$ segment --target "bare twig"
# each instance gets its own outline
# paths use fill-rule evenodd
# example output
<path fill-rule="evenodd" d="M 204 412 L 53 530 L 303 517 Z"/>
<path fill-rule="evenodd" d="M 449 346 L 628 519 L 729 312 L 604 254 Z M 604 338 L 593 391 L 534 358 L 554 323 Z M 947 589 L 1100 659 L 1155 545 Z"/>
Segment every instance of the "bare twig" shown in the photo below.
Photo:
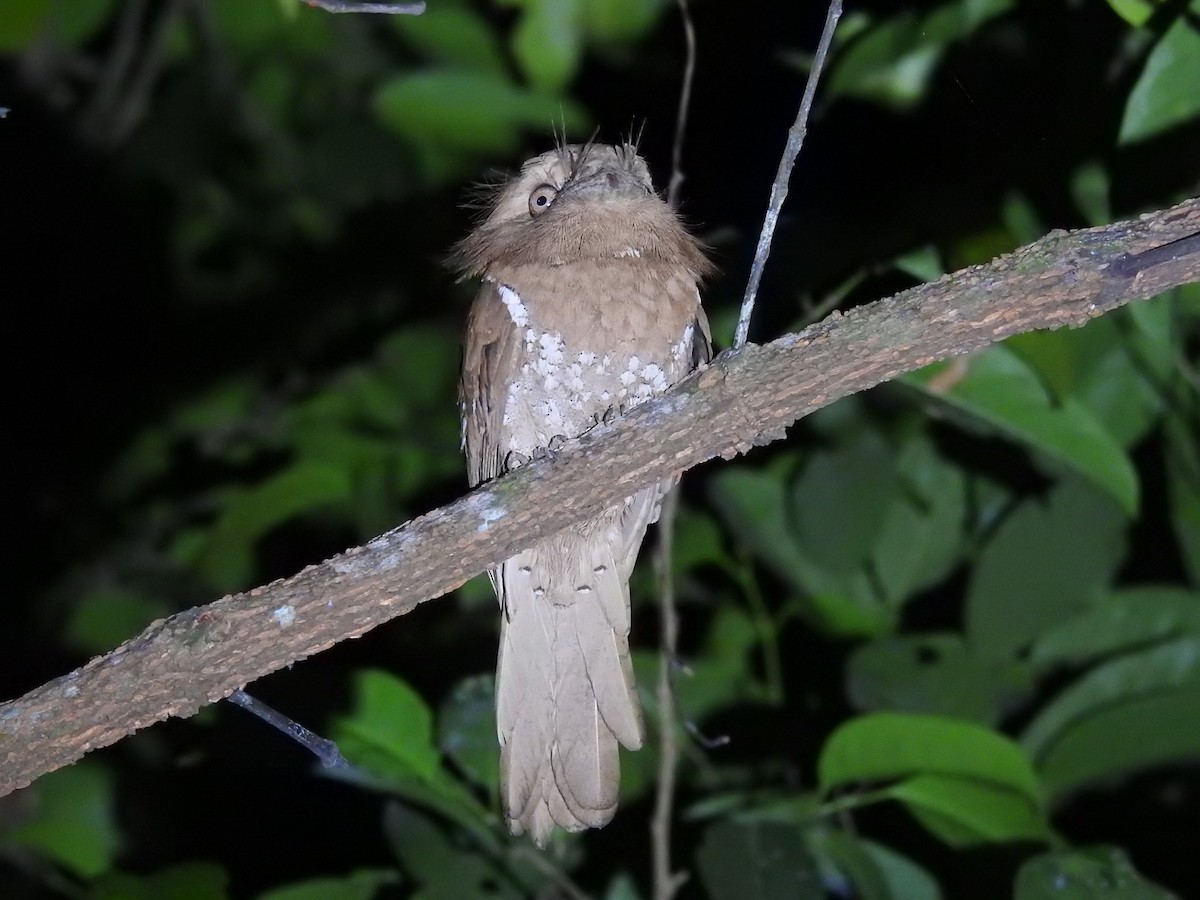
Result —
<path fill-rule="evenodd" d="M 268 705 L 241 690 L 235 690 L 226 700 L 244 709 L 280 731 L 314 754 L 324 768 L 349 768 L 349 764 L 334 741 L 321 737 Z"/>
<path fill-rule="evenodd" d="M 147 5 L 146 0 L 131 0 L 123 8 L 117 23 L 112 49 L 103 67 L 97 86 L 80 118 L 83 133 L 93 138 L 102 138 L 105 132 L 105 125 L 118 102 L 129 72 L 137 57 L 142 27 Z"/>
<path fill-rule="evenodd" d="M 625 498 L 716 456 L 730 457 L 783 434 L 784 427 L 818 409 L 938 360 L 959 357 L 1024 331 L 1082 325 L 1126 303 L 1200 280 L 1200 253 L 1174 251 L 1163 259 L 1138 254 L 1200 232 L 1200 198 L 1134 220 L 1072 232 L 1056 232 L 984 266 L 973 266 L 885 300 L 861 306 L 769 343 L 721 359 L 682 383 L 566 445 L 560 452 L 481 486 L 465 497 L 292 577 L 152 623 L 143 633 L 87 665 L 0 705 L 0 796 L 169 716 L 187 717 L 261 676 L 379 626 L 557 533 L 623 502 Z"/>
<path fill-rule="evenodd" d="M 422 2 L 402 3 L 397 4 L 366 2 L 353 2 L 353 0 L 302 0 L 306 5 L 332 13 L 384 14 L 395 15 L 419 15 L 424 13 L 426 4 Z"/>
<path fill-rule="evenodd" d="M 694 26 L 686 0 L 677 0 L 680 11 L 685 38 L 685 61 L 672 152 L 672 172 L 667 193 L 667 200 L 672 209 L 679 209 L 680 193 L 684 179 L 682 168 L 682 155 L 690 104 L 696 61 L 696 42 Z"/>
<path fill-rule="evenodd" d="M 110 146 L 119 144 L 135 129 L 144 116 L 155 84 L 167 60 L 166 45 L 171 28 L 182 12 L 183 0 L 171 0 L 159 14 L 145 43 L 138 66 L 131 76 L 118 103 L 114 100 L 113 107 L 102 140 Z"/>
<path fill-rule="evenodd" d="M 735 334 L 734 348 L 742 348 L 747 341 L 751 316 L 780 212 L 787 195 L 790 176 L 807 132 L 807 122 L 831 40 L 842 11 L 842 0 L 831 0 L 825 23 L 795 122 L 789 131 L 788 139 L 772 187 L 767 210 L 747 285 Z"/>
<path fill-rule="evenodd" d="M 554 863 L 548 855 L 527 842 L 518 841 L 510 844 L 509 857 L 537 870 L 546 877 L 570 900 L 590 900 L 589 896 L 558 866 Z"/>
<path fill-rule="evenodd" d="M 687 879 L 686 872 L 671 872 L 671 829 L 674 811 L 674 796 L 679 752 L 673 680 L 678 640 L 678 626 L 673 569 L 673 546 L 674 528 L 679 502 L 679 493 L 676 487 L 664 498 L 659 522 L 657 559 L 660 608 L 660 663 L 657 693 L 659 728 L 659 766 L 654 809 L 650 825 L 653 873 L 652 900 L 670 900 Z"/>
<path fill-rule="evenodd" d="M 660 607 L 660 666 L 657 694 L 659 717 L 659 767 L 654 807 L 650 825 L 652 861 L 652 900 L 670 900 L 687 879 L 686 873 L 671 872 L 671 835 L 674 810 L 674 797 L 679 755 L 673 675 L 677 662 L 678 627 L 673 564 L 673 538 L 679 503 L 679 488 L 675 485 L 664 498 L 659 519 L 656 557 Z M 672 153 L 672 171 L 666 200 L 672 209 L 678 209 L 683 181 L 682 158 L 696 59 L 696 44 L 694 28 L 687 0 L 677 0 L 686 42 L 685 59 Z"/>

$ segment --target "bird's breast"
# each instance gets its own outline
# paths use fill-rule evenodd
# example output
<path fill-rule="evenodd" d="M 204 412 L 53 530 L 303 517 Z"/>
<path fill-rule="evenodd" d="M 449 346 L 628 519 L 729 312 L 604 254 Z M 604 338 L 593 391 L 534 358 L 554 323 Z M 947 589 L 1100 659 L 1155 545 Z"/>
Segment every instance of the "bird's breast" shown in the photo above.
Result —
<path fill-rule="evenodd" d="M 667 389 L 690 371 L 699 299 L 695 283 L 685 273 L 644 265 L 631 265 L 629 260 L 604 265 L 558 267 L 542 272 L 516 273 L 499 283 L 500 295 L 521 338 L 509 378 L 503 418 L 506 449 L 527 454 L 546 445 L 556 436 L 571 438 L 586 432 L 609 409 L 627 409 Z"/>

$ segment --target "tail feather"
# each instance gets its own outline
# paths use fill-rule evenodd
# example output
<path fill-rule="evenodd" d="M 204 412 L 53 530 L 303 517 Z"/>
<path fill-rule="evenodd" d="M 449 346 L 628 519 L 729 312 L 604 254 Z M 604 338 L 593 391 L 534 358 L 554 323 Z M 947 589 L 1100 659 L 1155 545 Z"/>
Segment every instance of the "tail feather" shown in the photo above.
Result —
<path fill-rule="evenodd" d="M 643 726 L 628 647 L 629 615 L 628 585 L 614 554 L 608 527 L 557 539 L 506 561 L 498 574 L 504 605 L 497 682 L 497 726 L 501 747 L 501 783 L 506 815 L 514 835 L 528 832 L 542 846 L 555 825 L 573 831 L 605 825 L 615 813 L 619 788 L 619 743 L 636 750 L 643 742 Z"/>

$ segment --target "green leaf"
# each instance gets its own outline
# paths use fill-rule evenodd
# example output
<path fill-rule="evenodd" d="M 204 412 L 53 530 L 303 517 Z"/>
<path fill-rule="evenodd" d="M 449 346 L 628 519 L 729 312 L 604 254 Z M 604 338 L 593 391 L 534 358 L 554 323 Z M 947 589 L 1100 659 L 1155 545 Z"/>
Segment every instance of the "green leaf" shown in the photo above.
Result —
<path fill-rule="evenodd" d="M 136 635 L 155 619 L 169 615 L 172 610 L 164 600 L 148 596 L 134 589 L 100 586 L 87 590 L 79 599 L 64 629 L 64 639 L 83 651 L 96 654 L 107 651 Z"/>
<path fill-rule="evenodd" d="M 1141 769 L 1193 760 L 1200 755 L 1200 687 L 1194 684 L 1175 690 L 1167 689 L 1146 697 L 1098 709 L 1093 713 L 1072 723 L 1049 744 L 1038 760 L 1038 768 L 1049 795 L 1061 797 L 1093 784 L 1110 782 Z"/>
<path fill-rule="evenodd" d="M 1110 7 L 1130 25 L 1136 27 L 1144 25 L 1151 18 L 1157 7 L 1165 0 L 1108 0 Z"/>
<path fill-rule="evenodd" d="M 1030 762 L 1020 747 L 1005 737 L 975 724 L 938 717 L 885 713 L 874 713 L 851 720 L 838 728 L 827 740 L 818 762 L 818 783 L 823 792 L 860 783 L 896 779 L 921 774 L 938 774 L 988 783 L 1022 796 L 1036 807 L 1040 802 L 1040 787 Z"/>
<path fill-rule="evenodd" d="M 886 897 L 896 900 L 941 900 L 942 895 L 937 881 L 930 873 L 907 857 L 882 844 L 860 838 L 859 842 L 873 859 L 882 874 L 887 887 Z"/>
<path fill-rule="evenodd" d="M 258 896 L 257 900 L 327 900 L 335 897 L 339 900 L 372 900 L 378 896 L 381 888 L 396 884 L 399 879 L 397 873 L 390 869 L 361 869 L 342 876 L 309 879 L 289 885 L 272 889 Z"/>
<path fill-rule="evenodd" d="M 908 275 L 920 283 L 933 281 L 945 274 L 946 269 L 937 248 L 931 245 L 927 245 L 896 257 L 891 264 L 898 270 Z"/>
<path fill-rule="evenodd" d="M 334 726 L 334 739 L 348 759 L 373 771 L 403 777 L 415 775 L 426 780 L 436 778 L 440 773 L 439 753 L 434 743 L 432 714 L 422 698 L 406 683 L 392 674 L 377 669 L 357 672 L 354 681 L 354 704 L 350 714 L 337 720 Z"/>
<path fill-rule="evenodd" d="M 1066 470 L 1080 474 L 1111 495 L 1128 515 L 1134 515 L 1138 506 L 1138 482 L 1131 462 L 1120 446 L 1087 408 L 1069 396 L 1055 404 L 1034 372 L 1008 348 L 1000 344 L 967 359 L 963 377 L 947 378 L 962 361 L 937 363 L 901 378 L 902 383 L 915 386 L 936 402 L 970 418 L 974 422 L 1021 444 L 1049 463 L 1052 471 Z"/>
<path fill-rule="evenodd" d="M 954 43 L 968 36 L 988 20 L 1002 14 L 1012 7 L 1012 0 L 978 0 L 965 4 L 944 4 L 923 17 L 909 12 L 872 24 L 835 56 L 832 70 L 825 86 L 831 96 L 846 95 L 872 100 L 897 111 L 909 110 L 925 97 L 931 77 L 947 49 Z"/>
<path fill-rule="evenodd" d="M 1025 501 L 1001 524 L 984 548 L 973 571 L 967 593 L 964 625 L 971 650 L 991 660 L 1009 660 L 1046 630 L 1078 614 L 1101 597 L 1124 555 L 1125 521 L 1110 501 L 1080 481 L 1068 481 L 1052 491 L 1043 503 L 1034 498 Z"/>
<path fill-rule="evenodd" d="M 117 0 L 72 0 L 70 4 L 56 3 L 50 9 L 47 21 L 55 42 L 64 47 L 77 47 L 95 36 L 112 15 Z M 5 26 L 0 22 L 0 36 L 5 32 Z"/>
<path fill-rule="evenodd" d="M 522 130 L 530 128 L 544 133 L 552 124 L 564 119 L 567 132 L 580 131 L 588 116 L 579 106 L 564 98 L 545 96 L 513 85 L 500 78 L 477 73 L 440 70 L 398 75 L 382 84 L 374 96 L 373 109 L 380 122 L 395 133 L 419 144 L 444 150 L 490 155 L 511 152 L 518 147 Z"/>
<path fill-rule="evenodd" d="M 276 474 L 250 489 L 238 492 L 224 509 L 198 562 L 200 568 L 209 582 L 219 589 L 234 590 L 253 580 L 254 552 L 256 542 L 273 528 L 297 517 L 347 500 L 351 494 L 351 485 L 347 472 L 340 468 L 318 463 L 301 462 Z"/>
<path fill-rule="evenodd" d="M 120 841 L 115 814 L 112 778 L 107 768 L 96 762 L 86 760 L 42 776 L 21 797 L 33 805 L 33 814 L 16 825 L 0 830 L 6 842 L 40 852 L 81 878 L 93 878 L 111 868 Z"/>
<path fill-rule="evenodd" d="M 493 792 L 499 789 L 498 749 L 496 731 L 494 678 L 490 674 L 463 679 L 455 686 L 441 708 L 438 725 L 438 745 L 471 780 Z"/>
<path fill-rule="evenodd" d="M 966 264 L 986 262 L 1021 245 L 1033 242 L 1042 237 L 1048 230 L 1039 217 L 1036 209 L 1031 201 L 1023 193 L 1012 191 L 1005 196 L 1000 212 L 1005 234 L 999 237 L 999 243 L 972 259 L 966 260 Z"/>
<path fill-rule="evenodd" d="M 465 5 L 440 2 L 436 5 L 430 4 L 421 16 L 391 16 L 391 23 L 413 47 L 434 62 L 458 68 L 502 76 L 505 71 L 505 64 L 497 36 L 489 24 L 475 9 Z"/>
<path fill-rule="evenodd" d="M 638 890 L 635 879 L 627 872 L 619 872 L 610 883 L 603 896 L 603 900 L 641 900 L 641 895 Z"/>
<path fill-rule="evenodd" d="M 881 600 L 865 570 L 859 570 L 847 576 L 829 571 L 803 548 L 795 536 L 788 501 L 790 474 L 794 467 L 793 459 L 784 458 L 778 464 L 756 471 L 736 467 L 718 473 L 712 482 L 712 496 L 732 535 L 783 579 L 805 594 L 805 600 L 822 629 L 833 634 L 851 636 L 876 635 L 889 629 L 892 616 Z"/>
<path fill-rule="evenodd" d="M 530 0 L 512 35 L 512 49 L 517 62 L 526 78 L 535 89 L 548 94 L 558 94 L 565 89 L 579 68 L 583 52 L 583 18 L 580 0 Z"/>
<path fill-rule="evenodd" d="M 1134 868 L 1121 849 L 1112 847 L 1098 847 L 1089 849 L 1045 853 L 1028 859 L 1017 872 L 1014 900 L 1140 900 L 1172 900 L 1173 895 L 1144 879 Z"/>
<path fill-rule="evenodd" d="M 883 524 L 882 512 L 887 509 L 900 489 L 891 451 L 881 437 L 870 431 L 862 433 L 853 441 L 827 452 L 817 452 L 804 468 L 792 494 L 792 516 L 795 523 L 795 539 L 822 568 L 833 573 L 844 574 L 861 568 L 866 562 Z"/>
<path fill-rule="evenodd" d="M 836 896 L 851 896 L 865 900 L 940 900 L 941 894 L 937 881 L 928 872 L 906 857 L 885 846 L 840 829 L 811 827 L 805 829 L 805 842 L 818 861 L 826 887 L 843 886 L 847 879 L 852 887 L 829 891 Z"/>
<path fill-rule="evenodd" d="M 518 890 L 509 874 L 498 869 L 495 860 L 500 857 L 503 847 L 484 845 L 486 852 L 480 852 L 480 847 L 452 839 L 450 833 L 426 816 L 397 802 L 387 804 L 384 813 L 384 831 L 394 853 L 419 890 L 405 894 L 424 900 L 459 900 L 463 898 L 488 898 L 492 900 L 519 900 L 524 897 L 537 896 L 539 888 L 544 888 L 548 876 L 528 869 L 514 873 L 526 883 L 527 890 Z"/>
<path fill-rule="evenodd" d="M 89 895 L 90 900 L 225 900 L 230 897 L 228 872 L 221 866 L 209 863 L 184 863 L 144 876 L 118 872 L 106 874 L 95 882 Z"/>
<path fill-rule="evenodd" d="M 5 0 L 0 6 L 0 53 L 13 53 L 23 50 L 32 43 L 42 30 L 51 7 L 50 0 Z"/>
<path fill-rule="evenodd" d="M 689 662 L 689 675 L 676 682 L 676 692 L 689 717 L 699 720 L 737 704 L 764 701 L 764 687 L 755 673 L 754 650 L 763 638 L 750 615 L 746 611 L 731 604 L 725 604 L 715 612 L 702 652 Z M 656 662 L 659 656 L 656 652 L 653 656 Z M 646 685 L 657 683 L 647 680 Z"/>
<path fill-rule="evenodd" d="M 1050 832 L 1048 824 L 1037 803 L 1027 795 L 990 783 L 981 783 L 970 778 L 941 775 L 919 775 L 904 780 L 885 790 L 885 795 L 904 803 L 918 820 L 931 832 L 952 846 L 959 847 L 980 843 L 1031 840 L 1048 840 Z"/>
<path fill-rule="evenodd" d="M 1178 688 L 1200 687 L 1200 635 L 1190 635 L 1171 640 L 1149 649 L 1125 655 L 1094 668 L 1065 689 L 1040 711 L 1023 733 L 1021 743 L 1033 759 L 1039 760 L 1067 729 L 1100 711 L 1122 702 Z M 1200 716 L 1192 716 L 1192 723 L 1200 729 Z"/>
<path fill-rule="evenodd" d="M 851 702 L 859 709 L 931 714 L 971 720 L 986 724 L 996 720 L 1003 695 L 1001 678 L 994 665 L 973 655 L 958 634 L 924 634 L 881 638 L 857 648 L 848 661 L 845 687 Z"/>
<path fill-rule="evenodd" d="M 1030 662 L 1045 668 L 1064 665 L 1079 665 L 1104 656 L 1188 634 L 1200 637 L 1200 594 L 1180 588 L 1165 586 L 1144 586 L 1114 593 L 1093 607 L 1043 633 L 1034 643 L 1030 655 Z"/>
<path fill-rule="evenodd" d="M 674 552 L 673 565 L 677 575 L 704 565 L 713 565 L 724 568 L 729 564 L 729 554 L 718 526 L 712 516 L 699 510 L 681 506 L 675 525 L 673 547 Z"/>
<path fill-rule="evenodd" d="M 696 863 L 702 881 L 711 900 L 794 900 L 799 897 L 822 897 L 824 893 L 816 864 L 802 842 L 800 829 L 795 826 L 772 823 L 744 823 L 726 820 L 718 822 L 707 829 L 696 854 Z"/>
<path fill-rule="evenodd" d="M 793 584 L 802 585 L 798 572 L 807 566 L 808 562 L 790 532 L 785 501 L 788 476 L 794 465 L 791 459 L 756 470 L 740 467 L 731 467 L 717 473 L 712 489 L 713 501 L 723 514 L 732 534 L 783 578 Z"/>
<path fill-rule="evenodd" d="M 471 833 L 478 842 L 493 842 L 490 823 L 493 818 L 462 783 L 454 779 L 440 764 L 440 753 L 434 743 L 432 717 L 428 706 L 409 685 L 389 673 L 366 669 L 355 676 L 355 704 L 351 713 L 334 721 L 331 735 L 347 758 L 361 768 L 362 772 L 351 772 L 346 778 L 370 788 L 389 791 L 432 810 Z"/>
<path fill-rule="evenodd" d="M 1110 201 L 1111 189 L 1111 179 L 1107 168 L 1100 161 L 1092 160 L 1084 163 L 1072 173 L 1070 181 L 1070 190 L 1076 206 L 1083 215 L 1086 222 L 1092 226 L 1103 226 L 1118 218 L 1112 213 Z"/>
<path fill-rule="evenodd" d="M 879 588 L 893 608 L 899 607 L 916 593 L 941 581 L 961 559 L 964 548 L 964 523 L 967 519 L 967 477 L 964 471 L 941 458 L 929 440 L 913 438 L 906 441 L 896 462 L 902 487 L 883 514 L 881 528 L 871 549 L 870 569 L 876 577 Z"/>
<path fill-rule="evenodd" d="M 252 56 L 261 54 L 265 46 L 282 41 L 287 28 L 296 28 L 297 22 L 290 22 L 277 4 L 263 3 L 245 4 L 238 0 L 212 0 L 211 13 L 216 29 L 222 40 L 238 53 Z"/>
<path fill-rule="evenodd" d="M 1004 345 L 1035 369 L 1057 398 L 1068 397 L 1085 405 L 1120 446 L 1127 449 L 1143 438 L 1161 414 L 1164 405 L 1159 383 L 1168 377 L 1161 364 L 1170 357 L 1171 336 L 1168 326 L 1171 304 L 1163 299 L 1150 303 L 1143 303 L 1094 320 L 1082 329 L 1029 332 L 1009 339 Z"/>
<path fill-rule="evenodd" d="M 582 0 L 586 29 L 590 39 L 611 44 L 626 44 L 646 35 L 658 21 L 669 0 Z"/>
<path fill-rule="evenodd" d="M 836 885 L 835 893 L 839 896 L 852 894 L 865 900 L 889 900 L 892 896 L 880 867 L 857 836 L 838 829 L 815 826 L 804 829 L 803 834 L 805 845 L 812 854 L 821 873 L 821 878 L 827 889 Z"/>
<path fill-rule="evenodd" d="M 1180 414 L 1167 422 L 1164 452 L 1170 502 L 1170 513 L 1176 540 L 1183 562 L 1193 584 L 1200 584 L 1200 443 L 1196 439 L 1194 420 L 1189 424 Z"/>
<path fill-rule="evenodd" d="M 1149 54 L 1142 72 L 1128 99 L 1118 139 L 1119 144 L 1129 144 L 1144 140 L 1200 116 L 1200 92 L 1196 87 L 1200 82 L 1200 33 L 1191 17 L 1197 15 L 1194 1 L 1191 12 L 1180 14 Z"/>

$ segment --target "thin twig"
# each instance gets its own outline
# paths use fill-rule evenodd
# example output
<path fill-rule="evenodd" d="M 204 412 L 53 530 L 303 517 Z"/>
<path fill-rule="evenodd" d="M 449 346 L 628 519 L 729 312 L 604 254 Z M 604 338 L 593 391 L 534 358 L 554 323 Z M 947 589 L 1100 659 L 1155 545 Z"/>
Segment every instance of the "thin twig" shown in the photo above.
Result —
<path fill-rule="evenodd" d="M 146 0 L 131 0 L 122 11 L 116 27 L 112 50 L 103 66 L 99 82 L 80 118 L 83 133 L 103 137 L 105 124 L 118 101 L 129 71 L 137 58 L 143 21 L 146 11 Z"/>
<path fill-rule="evenodd" d="M 673 561 L 673 538 L 679 503 L 679 493 L 677 485 L 667 492 L 662 504 L 658 526 L 659 541 L 656 553 L 661 623 L 659 678 L 657 688 L 659 719 L 659 768 L 654 809 L 650 823 L 653 881 L 652 900 L 670 900 L 687 879 L 687 873 L 671 871 L 671 831 L 679 750 L 676 727 L 677 714 L 673 686 L 673 673 L 677 664 L 678 618 L 676 607 Z M 687 0 L 677 0 L 685 36 L 686 52 L 672 154 L 672 172 L 666 199 L 672 209 L 678 209 L 683 178 L 682 155 L 696 63 L 696 44 L 694 28 Z"/>
<path fill-rule="evenodd" d="M 569 900 L 590 900 L 589 895 L 585 892 L 543 852 L 530 846 L 528 842 L 512 842 L 510 853 L 511 860 L 523 863 L 537 870 L 555 884 Z"/>
<path fill-rule="evenodd" d="M 807 132 L 807 122 L 831 40 L 842 11 L 842 0 L 831 0 L 825 23 L 795 122 L 789 131 L 788 140 L 772 187 L 768 206 L 745 293 L 733 344 L 735 349 L 743 347 L 747 341 L 750 321 L 763 272 L 769 255 L 774 232 L 782 206 L 786 198 L 791 173 Z"/>
<path fill-rule="evenodd" d="M 676 609 L 673 570 L 673 530 L 678 509 L 679 491 L 673 488 L 664 498 L 659 521 L 659 540 L 657 553 L 661 627 L 660 648 L 660 664 L 657 694 L 659 721 L 659 768 L 654 809 L 651 821 L 653 880 L 652 900 L 670 900 L 687 879 L 687 873 L 671 871 L 670 849 L 674 794 L 679 754 L 677 719 L 672 677 L 677 652 L 678 636 L 678 617 Z"/>
<path fill-rule="evenodd" d="M 351 0 L 302 0 L 306 5 L 332 13 L 386 14 L 395 15 L 419 15 L 424 13 L 426 4 L 422 2 L 394 4 L 387 3 L 355 2 Z"/>
<path fill-rule="evenodd" d="M 339 769 L 349 768 L 350 764 L 341 753 L 335 742 L 321 737 L 278 711 L 241 690 L 237 690 L 228 696 L 228 701 L 246 710 L 279 730 L 315 755 L 323 767 Z"/>
<path fill-rule="evenodd" d="M 105 142 L 111 146 L 119 144 L 135 129 L 144 116 L 155 84 L 167 60 L 166 45 L 173 25 L 182 12 L 183 0 L 171 0 L 155 21 L 142 51 L 140 63 L 129 79 L 119 103 L 114 99 L 113 108 L 104 138 Z"/>
<path fill-rule="evenodd" d="M 696 59 L 696 42 L 694 26 L 686 0 L 677 0 L 680 11 L 686 46 L 685 60 L 672 154 L 672 172 L 667 194 L 668 203 L 672 209 L 679 209 L 680 193 L 684 179 L 682 171 L 682 154 L 691 99 L 691 91 L 694 78 Z"/>

